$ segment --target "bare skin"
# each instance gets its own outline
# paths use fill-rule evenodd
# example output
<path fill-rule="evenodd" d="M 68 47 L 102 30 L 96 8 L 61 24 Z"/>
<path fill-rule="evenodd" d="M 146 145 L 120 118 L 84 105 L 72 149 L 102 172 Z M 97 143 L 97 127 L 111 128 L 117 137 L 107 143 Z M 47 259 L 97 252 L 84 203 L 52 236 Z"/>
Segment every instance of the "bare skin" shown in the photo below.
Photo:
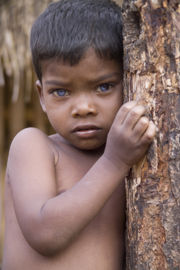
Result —
<path fill-rule="evenodd" d="M 88 270 L 123 270 L 124 245 L 125 203 L 124 179 L 132 165 L 139 161 L 145 154 L 155 134 L 155 125 L 143 116 L 146 109 L 132 101 L 122 106 L 122 98 L 121 69 L 115 61 L 99 59 L 90 48 L 79 64 L 73 67 L 60 63 L 44 62 L 42 69 L 43 76 L 42 83 L 38 82 L 37 86 L 42 107 L 57 133 L 49 137 L 37 129 L 32 128 L 24 130 L 17 135 L 12 143 L 7 166 L 6 189 L 6 228 L 3 270 L 18 270 L 25 269 L 30 270 L 52 269 L 75 270 L 79 269 Z"/>

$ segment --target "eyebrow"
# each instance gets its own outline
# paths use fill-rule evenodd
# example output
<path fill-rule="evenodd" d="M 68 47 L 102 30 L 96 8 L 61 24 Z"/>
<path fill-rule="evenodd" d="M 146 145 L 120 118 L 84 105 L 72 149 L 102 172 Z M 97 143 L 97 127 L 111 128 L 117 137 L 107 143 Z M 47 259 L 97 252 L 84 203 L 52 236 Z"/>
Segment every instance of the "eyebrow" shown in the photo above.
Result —
<path fill-rule="evenodd" d="M 105 80 L 110 79 L 115 76 L 119 76 L 123 75 L 119 72 L 113 72 L 115 73 L 111 73 L 106 75 L 100 76 L 100 77 L 95 79 L 94 82 L 98 83 Z"/>
<path fill-rule="evenodd" d="M 49 80 L 45 81 L 45 84 L 48 85 L 53 85 L 60 86 L 64 86 L 64 87 L 68 85 L 68 84 L 61 81 L 53 80 Z"/>
<path fill-rule="evenodd" d="M 94 80 L 87 80 L 87 82 L 94 83 L 100 83 L 100 82 L 105 80 L 110 79 L 115 76 L 121 76 L 123 75 L 119 72 L 115 72 L 113 73 L 107 74 L 99 77 Z M 58 80 L 49 80 L 45 81 L 45 84 L 48 85 L 53 85 L 66 87 L 69 84 Z"/>

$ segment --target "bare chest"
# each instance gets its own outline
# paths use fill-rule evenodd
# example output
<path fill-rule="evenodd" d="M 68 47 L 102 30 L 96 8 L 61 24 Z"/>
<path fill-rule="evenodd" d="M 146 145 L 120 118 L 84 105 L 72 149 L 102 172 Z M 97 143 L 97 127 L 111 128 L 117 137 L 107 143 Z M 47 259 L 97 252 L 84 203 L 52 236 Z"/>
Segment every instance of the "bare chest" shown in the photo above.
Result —
<path fill-rule="evenodd" d="M 100 156 L 96 155 L 91 155 L 87 156 L 86 154 L 77 152 L 69 151 L 68 150 L 59 153 L 59 159 L 56 168 L 57 194 L 58 194 L 72 188 L 80 181 L 91 168 Z M 103 208 L 97 216 L 95 220 L 97 220 L 107 225 L 107 220 L 110 220 L 112 225 L 114 220 L 114 225 L 122 228 L 125 218 L 125 186 L 123 182 L 122 182 L 117 189 L 112 195 Z M 103 221 L 106 220 L 106 222 Z"/>

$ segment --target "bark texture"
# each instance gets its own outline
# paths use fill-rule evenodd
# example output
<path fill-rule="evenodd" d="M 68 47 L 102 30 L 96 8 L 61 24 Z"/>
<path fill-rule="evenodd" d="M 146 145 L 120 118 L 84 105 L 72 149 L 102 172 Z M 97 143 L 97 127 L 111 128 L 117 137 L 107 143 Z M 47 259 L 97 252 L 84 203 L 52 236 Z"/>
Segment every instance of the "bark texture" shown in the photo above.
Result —
<path fill-rule="evenodd" d="M 179 0 L 124 0 L 123 7 L 124 35 L 124 78 L 125 100 L 137 100 L 141 103 L 148 105 L 147 115 L 154 121 L 158 128 L 157 135 L 146 157 L 138 164 L 133 168 L 129 177 L 126 182 L 127 198 L 127 247 L 126 270 L 180 270 L 180 5 Z"/>

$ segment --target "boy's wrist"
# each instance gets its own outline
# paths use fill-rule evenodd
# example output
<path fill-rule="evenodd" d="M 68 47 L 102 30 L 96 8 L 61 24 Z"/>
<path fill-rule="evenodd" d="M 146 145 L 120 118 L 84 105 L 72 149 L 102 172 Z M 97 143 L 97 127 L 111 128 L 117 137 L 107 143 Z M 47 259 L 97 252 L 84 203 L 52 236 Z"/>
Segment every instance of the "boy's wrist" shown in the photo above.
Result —
<path fill-rule="evenodd" d="M 105 155 L 103 154 L 101 158 L 104 164 L 105 168 L 109 168 L 108 169 L 118 173 L 124 174 L 124 176 L 127 176 L 131 167 L 131 166 L 128 165 L 122 161 L 115 162 Z"/>

